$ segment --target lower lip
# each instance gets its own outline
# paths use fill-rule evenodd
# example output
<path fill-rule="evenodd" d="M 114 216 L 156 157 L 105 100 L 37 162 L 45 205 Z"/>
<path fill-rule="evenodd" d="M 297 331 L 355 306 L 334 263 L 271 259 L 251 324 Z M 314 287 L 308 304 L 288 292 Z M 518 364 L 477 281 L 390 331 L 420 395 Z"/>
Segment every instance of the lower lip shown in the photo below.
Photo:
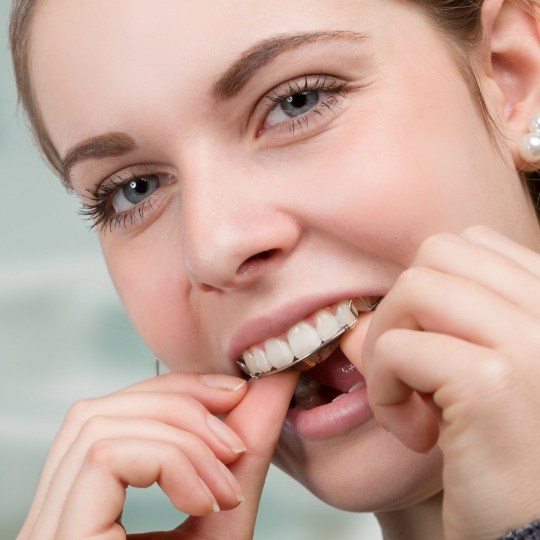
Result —
<path fill-rule="evenodd" d="M 284 427 L 292 431 L 302 438 L 309 440 L 320 440 L 343 435 L 355 427 L 365 422 L 373 416 L 373 412 L 368 404 L 366 385 L 351 393 L 343 395 L 339 400 L 308 410 L 297 409 L 293 408 L 289 409 L 284 422 Z"/>

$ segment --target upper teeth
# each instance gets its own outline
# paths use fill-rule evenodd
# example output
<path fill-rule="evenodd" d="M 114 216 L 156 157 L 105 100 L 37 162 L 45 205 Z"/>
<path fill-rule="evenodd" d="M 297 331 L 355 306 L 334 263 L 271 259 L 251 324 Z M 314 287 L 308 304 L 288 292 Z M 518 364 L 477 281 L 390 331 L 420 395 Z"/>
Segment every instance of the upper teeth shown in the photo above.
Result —
<path fill-rule="evenodd" d="M 341 328 L 355 322 L 356 318 L 350 310 L 348 301 L 339 303 L 334 316 L 326 307 L 313 314 L 314 326 L 305 320 L 296 324 L 287 331 L 286 335 L 287 339 L 272 338 L 267 340 L 260 346 L 255 346 L 245 350 L 242 357 L 248 370 L 253 373 L 266 372 L 274 368 L 282 368 L 293 362 L 295 358 L 300 358 L 316 350 L 321 345 L 322 341 L 326 341 L 336 334 Z"/>

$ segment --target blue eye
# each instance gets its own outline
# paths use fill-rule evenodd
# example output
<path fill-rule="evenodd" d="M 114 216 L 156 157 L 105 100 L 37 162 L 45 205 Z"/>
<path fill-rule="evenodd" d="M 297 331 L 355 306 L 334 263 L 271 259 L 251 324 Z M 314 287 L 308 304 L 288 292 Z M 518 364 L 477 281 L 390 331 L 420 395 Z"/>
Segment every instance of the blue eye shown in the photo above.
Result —
<path fill-rule="evenodd" d="M 276 125 L 282 121 L 302 115 L 314 107 L 317 106 L 320 100 L 320 92 L 317 90 L 309 90 L 311 91 L 297 93 L 287 97 L 277 105 L 275 107 L 270 113 L 267 118 L 267 124 L 270 126 Z"/>
<path fill-rule="evenodd" d="M 112 206 L 116 212 L 122 212 L 130 209 L 134 205 L 138 204 L 149 196 L 160 187 L 159 175 L 155 175 L 151 174 L 137 177 L 132 179 L 116 192 L 112 199 Z"/>
<path fill-rule="evenodd" d="M 129 178 L 122 178 L 120 174 L 106 180 L 96 187 L 86 189 L 89 195 L 87 197 L 92 203 L 83 202 L 79 214 L 92 221 L 91 229 L 95 228 L 100 231 L 108 226 L 111 231 L 121 225 L 126 229 L 134 223 L 137 218 L 142 224 L 146 211 L 154 211 L 154 203 L 164 199 L 160 195 L 163 187 L 175 183 L 175 177 L 170 173 L 146 174 L 136 174 L 134 170 Z M 155 196 L 151 196 L 156 192 L 158 192 Z M 146 163 L 145 167 L 151 165 Z M 154 164 L 157 168 L 160 165 Z"/>
<path fill-rule="evenodd" d="M 264 118 L 256 135 L 259 136 L 266 131 L 272 132 L 275 137 L 285 127 L 294 137 L 295 127 L 304 132 L 313 123 L 317 126 L 317 120 L 319 125 L 327 120 L 326 113 L 333 113 L 335 107 L 339 108 L 344 98 L 351 92 L 357 91 L 366 86 L 365 83 L 354 84 L 350 81 L 340 79 L 328 74 L 321 74 L 317 75 L 304 75 L 300 80 L 296 79 L 288 81 L 267 93 L 261 100 L 264 111 Z"/>

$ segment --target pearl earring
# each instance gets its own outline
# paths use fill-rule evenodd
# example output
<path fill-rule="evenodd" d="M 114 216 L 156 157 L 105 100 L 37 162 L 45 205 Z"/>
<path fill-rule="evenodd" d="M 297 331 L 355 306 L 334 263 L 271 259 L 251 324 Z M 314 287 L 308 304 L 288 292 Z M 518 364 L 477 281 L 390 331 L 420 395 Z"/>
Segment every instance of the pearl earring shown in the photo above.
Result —
<path fill-rule="evenodd" d="M 536 114 L 529 125 L 530 132 L 522 138 L 519 150 L 522 158 L 526 161 L 532 163 L 540 162 L 540 114 Z"/>

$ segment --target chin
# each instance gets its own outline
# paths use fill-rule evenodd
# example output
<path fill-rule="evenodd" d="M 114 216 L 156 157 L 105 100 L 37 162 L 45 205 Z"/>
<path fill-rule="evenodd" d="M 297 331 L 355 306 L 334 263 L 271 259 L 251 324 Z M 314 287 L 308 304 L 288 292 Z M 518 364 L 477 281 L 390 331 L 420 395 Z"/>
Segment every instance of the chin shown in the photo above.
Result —
<path fill-rule="evenodd" d="M 373 418 L 342 437 L 317 441 L 302 441 L 283 432 L 274 455 L 273 463 L 301 484 L 320 500 L 338 509 L 355 512 L 383 512 L 406 508 L 429 498 L 442 490 L 442 452 L 437 445 L 425 454 L 417 453 L 406 447 L 390 433 L 384 430 Z"/>

